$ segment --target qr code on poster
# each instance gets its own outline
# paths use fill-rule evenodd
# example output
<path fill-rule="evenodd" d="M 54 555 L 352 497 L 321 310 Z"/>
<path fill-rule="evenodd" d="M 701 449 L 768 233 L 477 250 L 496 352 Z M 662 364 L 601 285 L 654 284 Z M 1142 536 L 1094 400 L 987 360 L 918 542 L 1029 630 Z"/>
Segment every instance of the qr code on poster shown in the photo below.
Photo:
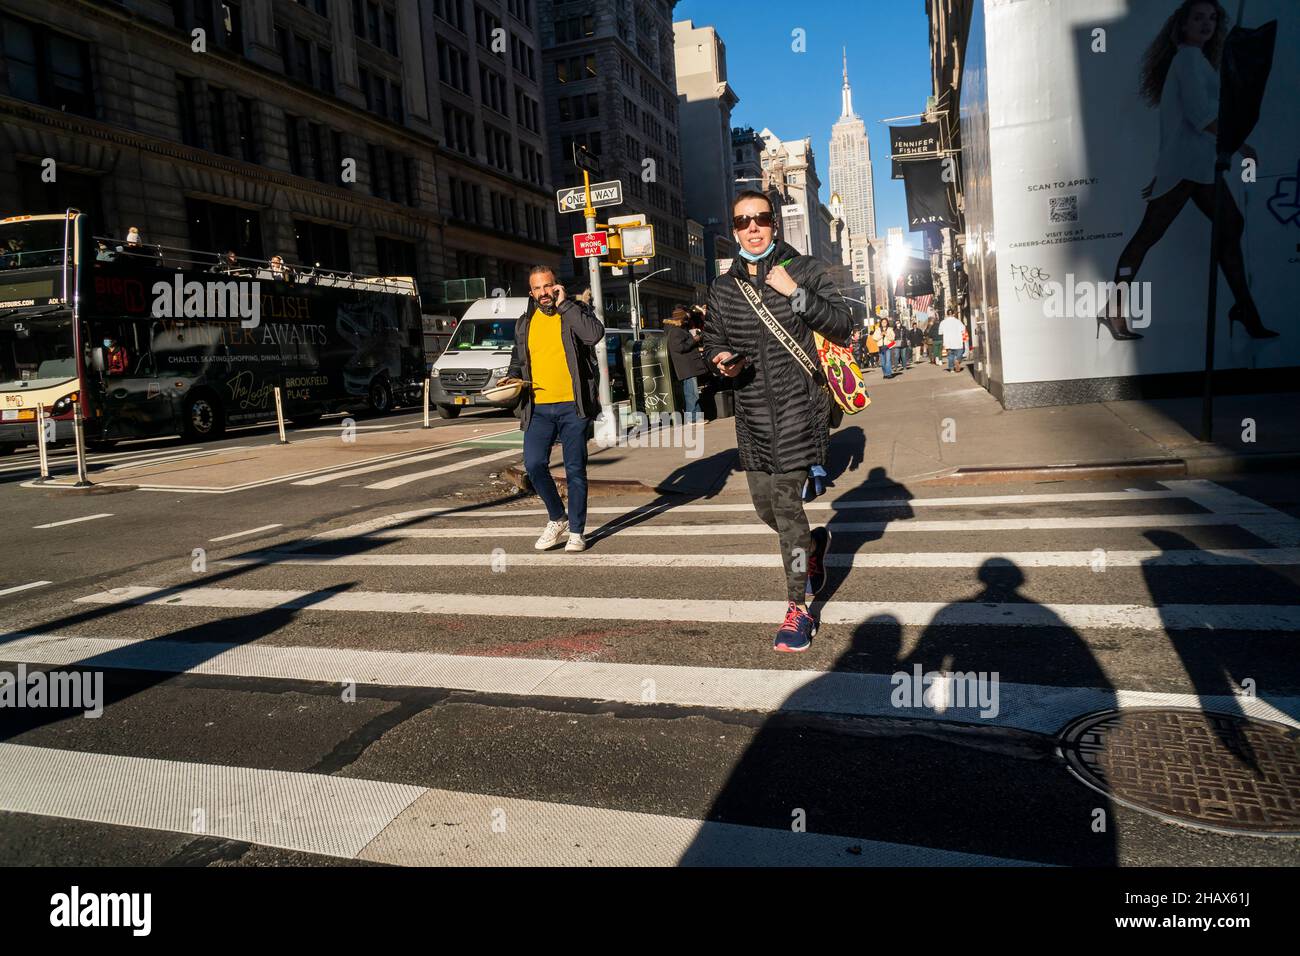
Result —
<path fill-rule="evenodd" d="M 1059 197 L 1049 197 L 1050 211 L 1049 222 L 1054 223 L 1074 222 L 1078 220 L 1078 195 Z"/>

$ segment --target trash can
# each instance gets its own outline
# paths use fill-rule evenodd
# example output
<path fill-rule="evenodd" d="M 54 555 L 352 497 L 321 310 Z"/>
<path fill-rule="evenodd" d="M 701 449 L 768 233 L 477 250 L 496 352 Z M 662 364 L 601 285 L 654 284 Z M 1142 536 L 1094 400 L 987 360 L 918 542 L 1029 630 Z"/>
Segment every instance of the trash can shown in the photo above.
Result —
<path fill-rule="evenodd" d="M 623 361 L 629 392 L 629 409 L 634 412 L 645 413 L 653 418 L 659 414 L 679 411 L 684 404 L 681 384 L 673 374 L 666 336 L 659 332 L 648 332 L 638 341 L 630 337 L 623 344 Z"/>

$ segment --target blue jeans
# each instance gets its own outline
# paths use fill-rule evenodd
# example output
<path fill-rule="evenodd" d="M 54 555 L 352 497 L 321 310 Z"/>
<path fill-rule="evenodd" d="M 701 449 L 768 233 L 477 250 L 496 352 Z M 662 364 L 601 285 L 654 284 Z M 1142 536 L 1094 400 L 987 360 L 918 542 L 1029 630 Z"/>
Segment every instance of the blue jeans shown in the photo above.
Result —
<path fill-rule="evenodd" d="M 960 362 L 964 354 L 964 349 L 947 349 L 947 367 L 950 371 L 954 369 L 954 362 Z"/>
<path fill-rule="evenodd" d="M 880 351 L 883 373 L 884 378 L 890 377 L 892 373 L 892 368 L 891 355 L 892 349 L 886 348 L 882 348 Z"/>
<path fill-rule="evenodd" d="M 700 412 L 698 377 L 682 379 L 684 403 L 683 412 L 685 416 L 697 416 Z"/>
<path fill-rule="evenodd" d="M 578 414 L 576 402 L 535 404 L 524 438 L 524 465 L 533 487 L 546 507 L 550 521 L 565 518 L 564 505 L 550 471 L 549 463 L 551 452 L 558 437 L 562 447 L 568 490 L 568 519 L 570 533 L 584 533 L 587 508 L 587 431 L 589 420 Z"/>

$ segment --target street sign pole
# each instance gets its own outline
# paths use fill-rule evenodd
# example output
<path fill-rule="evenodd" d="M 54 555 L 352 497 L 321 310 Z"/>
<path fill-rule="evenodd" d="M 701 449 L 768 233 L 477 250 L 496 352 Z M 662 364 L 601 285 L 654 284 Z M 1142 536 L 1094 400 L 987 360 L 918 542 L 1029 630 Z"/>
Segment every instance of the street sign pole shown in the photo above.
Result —
<path fill-rule="evenodd" d="M 599 397 L 601 412 L 595 426 L 595 435 L 599 443 L 606 446 L 614 444 L 617 434 L 617 422 L 613 407 L 608 362 L 608 351 L 603 339 L 597 346 L 599 377 Z M 602 285 L 599 260 L 596 256 L 588 259 L 590 289 L 592 296 L 592 303 L 597 319 L 604 325 Z M 596 211 L 591 202 L 590 181 L 589 171 L 583 169 L 584 186 L 586 230 L 590 234 L 596 231 Z"/>
<path fill-rule="evenodd" d="M 634 262 L 628 261 L 628 278 L 629 300 L 631 312 L 632 337 L 634 341 L 641 341 L 641 322 L 639 296 L 639 288 L 635 280 L 635 273 Z"/>

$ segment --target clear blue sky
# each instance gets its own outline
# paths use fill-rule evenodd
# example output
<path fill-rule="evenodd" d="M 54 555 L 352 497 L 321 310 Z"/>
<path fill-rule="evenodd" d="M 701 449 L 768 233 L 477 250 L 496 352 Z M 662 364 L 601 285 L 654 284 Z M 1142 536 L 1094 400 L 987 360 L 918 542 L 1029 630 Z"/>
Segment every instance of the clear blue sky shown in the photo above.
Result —
<path fill-rule="evenodd" d="M 930 91 L 928 28 L 924 0 L 805 0 L 801 3 L 761 0 L 720 2 L 716 0 L 681 0 L 674 9 L 673 18 L 715 27 L 726 46 L 728 81 L 741 99 L 732 115 L 733 126 L 769 127 L 781 139 L 812 138 L 823 203 L 829 200 L 829 136 L 841 110 L 841 46 L 846 46 L 854 111 L 864 120 L 871 143 L 878 234 L 884 236 L 888 226 L 907 226 L 902 180 L 890 180 L 888 131 L 879 119 L 922 112 Z M 806 53 L 792 52 L 792 30 L 806 30 Z M 908 244 L 920 248 L 919 233 Z"/>

